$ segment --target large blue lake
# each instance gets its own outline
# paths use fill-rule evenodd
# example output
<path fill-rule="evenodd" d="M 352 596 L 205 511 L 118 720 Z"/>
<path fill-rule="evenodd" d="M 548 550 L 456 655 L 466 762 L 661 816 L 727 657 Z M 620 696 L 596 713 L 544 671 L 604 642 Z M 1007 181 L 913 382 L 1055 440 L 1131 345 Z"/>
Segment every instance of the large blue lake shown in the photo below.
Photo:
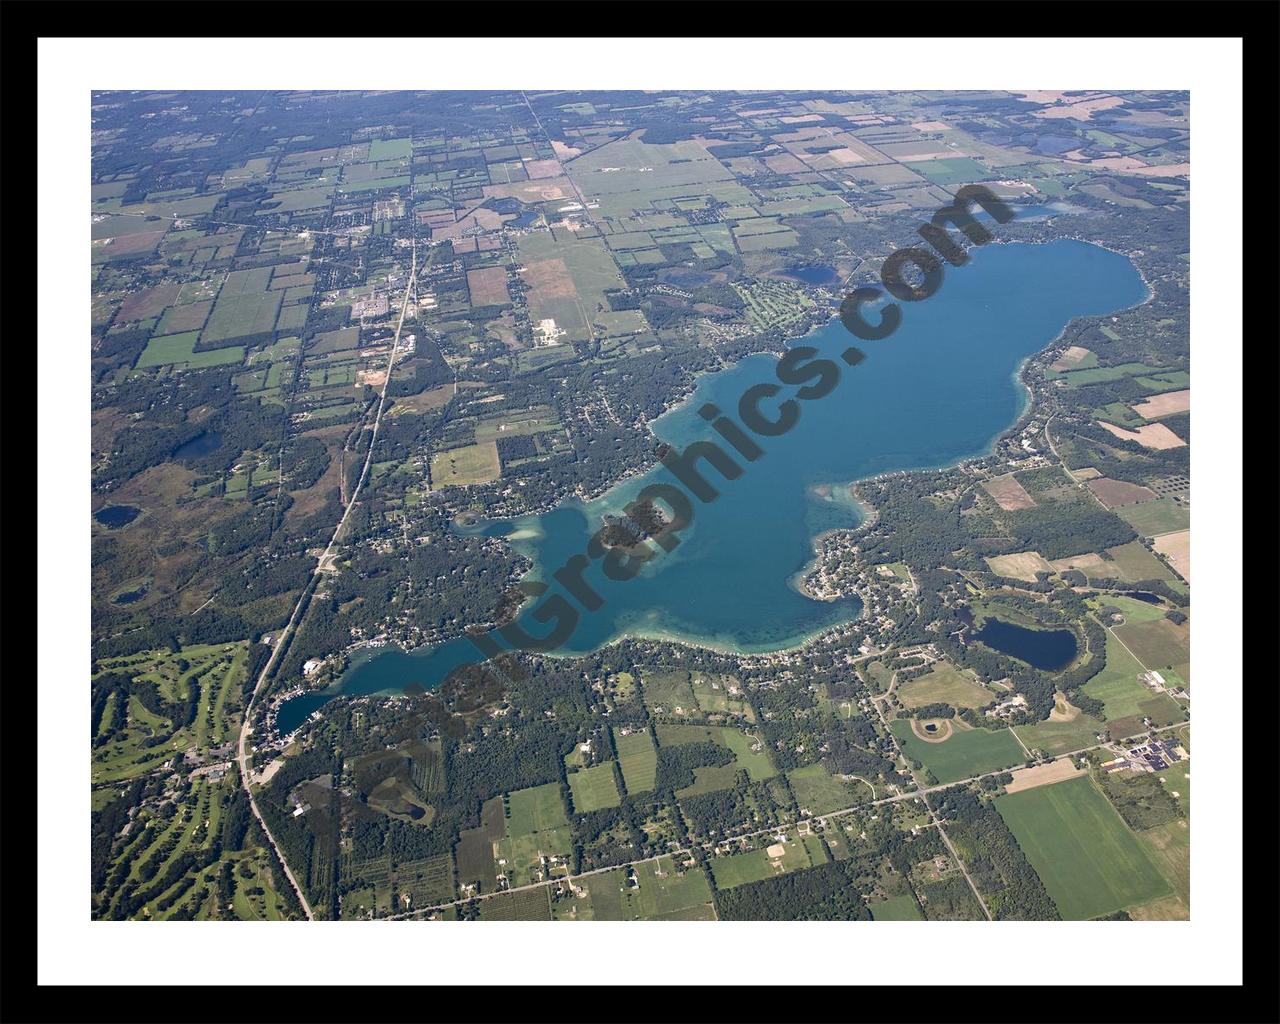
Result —
<path fill-rule="evenodd" d="M 704 463 L 704 474 L 721 493 L 717 501 L 695 506 L 695 517 L 675 551 L 658 555 L 631 581 L 609 581 L 595 562 L 584 577 L 605 603 L 595 612 L 580 608 L 577 629 L 557 654 L 585 654 L 626 635 L 673 639 L 746 653 L 786 649 L 861 613 L 857 599 L 828 602 L 809 599 L 795 585 L 813 555 L 814 537 L 825 530 L 858 525 L 862 513 L 847 496 L 847 483 L 892 471 L 940 467 L 981 454 L 1020 417 L 1028 396 L 1016 376 L 1023 361 L 1049 344 L 1073 317 L 1117 311 L 1143 302 L 1148 290 L 1128 258 L 1086 243 L 1064 240 L 1044 244 L 991 245 L 974 251 L 967 266 L 947 269 L 941 289 L 926 301 L 902 304 L 902 325 L 886 340 L 855 340 L 837 319 L 795 343 L 814 346 L 841 366 L 841 381 L 827 397 L 800 403 L 801 421 L 783 437 L 755 439 L 766 453 L 753 463 L 735 456 L 744 473 L 726 481 Z M 582 552 L 607 513 L 618 513 L 648 482 L 677 482 L 664 466 L 627 480 L 593 502 L 570 501 L 543 515 L 477 525 L 468 529 L 506 538 L 534 562 L 533 578 L 548 581 L 551 593 L 564 593 L 550 575 L 571 556 Z M 409 653 L 388 649 L 359 653 L 337 688 L 296 698 L 281 707 L 276 723 L 286 733 L 333 695 L 396 692 L 413 683 L 431 689 L 459 665 L 482 659 L 466 638 Z M 753 384 L 776 381 L 774 356 L 760 354 L 700 380 L 692 399 L 653 422 L 656 435 L 681 449 L 695 440 L 718 438 L 697 410 L 709 401 L 736 418 L 739 397 Z M 862 364 L 848 368 L 839 356 L 853 342 L 867 354 Z M 528 608 L 517 623 L 541 637 L 550 627 L 531 622 Z M 775 401 L 789 397 L 795 389 L 786 385 Z M 776 407 L 768 400 L 761 407 L 771 416 Z"/>

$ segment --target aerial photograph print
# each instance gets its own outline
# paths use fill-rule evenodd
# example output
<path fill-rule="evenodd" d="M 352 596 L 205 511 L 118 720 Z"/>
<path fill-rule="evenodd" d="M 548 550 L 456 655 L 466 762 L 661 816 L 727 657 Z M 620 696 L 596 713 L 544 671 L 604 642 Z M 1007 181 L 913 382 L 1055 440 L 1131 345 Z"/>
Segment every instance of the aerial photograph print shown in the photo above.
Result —
<path fill-rule="evenodd" d="M 94 921 L 857 921 L 1187 921 L 1191 919 L 1191 379 L 1189 313 L 1192 94 L 1112 89 L 1093 90 L 93 91 L 90 181 L 66 203 L 88 202 L 91 305 L 91 606 L 89 876 L 68 876 Z"/>

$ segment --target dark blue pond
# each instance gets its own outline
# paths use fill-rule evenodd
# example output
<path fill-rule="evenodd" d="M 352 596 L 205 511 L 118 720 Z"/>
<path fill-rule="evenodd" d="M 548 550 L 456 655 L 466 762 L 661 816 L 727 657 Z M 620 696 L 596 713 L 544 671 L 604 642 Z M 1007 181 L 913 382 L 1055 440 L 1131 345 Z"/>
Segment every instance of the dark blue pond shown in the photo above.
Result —
<path fill-rule="evenodd" d="M 1126 592 L 1125 596 L 1150 604 L 1157 604 L 1161 603 L 1161 599 L 1156 595 L 1152 593 L 1137 591 Z"/>
<path fill-rule="evenodd" d="M 101 524 L 113 529 L 123 527 L 134 521 L 141 512 L 140 508 L 124 505 L 112 505 L 104 507 L 94 514 L 94 518 Z"/>
<path fill-rule="evenodd" d="M 142 599 L 148 593 L 148 587 L 144 585 L 138 589 L 120 594 L 113 599 L 112 603 L 118 605 L 126 605 L 134 603 Z"/>
<path fill-rule="evenodd" d="M 824 265 L 805 266 L 788 268 L 783 272 L 785 276 L 816 286 L 826 286 L 838 284 L 840 279 L 834 268 Z"/>
<path fill-rule="evenodd" d="M 176 448 L 173 458 L 180 459 L 205 456 L 217 451 L 222 442 L 222 434 L 216 431 L 208 431 Z"/>
<path fill-rule="evenodd" d="M 1069 630 L 1030 629 L 994 618 L 988 618 L 981 629 L 972 634 L 972 639 L 1003 653 L 1023 661 L 1041 670 L 1054 671 L 1063 668 L 1073 660 L 1077 651 L 1076 635 Z"/>

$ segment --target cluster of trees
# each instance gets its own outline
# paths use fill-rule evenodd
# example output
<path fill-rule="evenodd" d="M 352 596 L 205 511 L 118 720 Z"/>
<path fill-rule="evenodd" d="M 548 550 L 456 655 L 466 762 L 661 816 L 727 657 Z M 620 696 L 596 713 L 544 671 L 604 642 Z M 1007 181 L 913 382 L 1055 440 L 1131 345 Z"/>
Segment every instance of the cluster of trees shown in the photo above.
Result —
<path fill-rule="evenodd" d="M 659 790 L 672 791 L 692 786 L 695 781 L 695 769 L 699 767 L 724 766 L 735 760 L 733 753 L 728 748 L 713 742 L 707 741 L 660 747 L 658 751 L 655 788 Z"/>
<path fill-rule="evenodd" d="M 856 869 L 848 861 L 832 861 L 828 863 L 728 889 L 716 889 L 715 898 L 717 916 L 723 920 L 760 921 L 787 920 L 813 921 L 822 920 L 868 920 L 871 916 L 864 898 L 859 890 Z"/>
<path fill-rule="evenodd" d="M 1013 538 L 1011 550 L 1037 550 L 1047 559 L 1052 560 L 1100 550 L 1132 541 L 1137 535 L 1131 526 L 1114 513 L 1101 509 L 1093 501 L 1081 500 L 1050 502 L 1031 508 L 1003 514 L 1002 519 L 1006 528 Z"/>
<path fill-rule="evenodd" d="M 1058 920 L 1057 909 L 1003 819 L 990 803 L 981 799 L 964 786 L 942 791 L 935 796 L 935 808 L 947 821 L 947 829 L 952 842 L 960 847 L 969 872 L 993 914 L 998 920 Z"/>
<path fill-rule="evenodd" d="M 1136 830 L 1146 830 L 1185 816 L 1181 807 L 1166 787 L 1153 774 L 1127 772 L 1099 773 L 1097 777 L 1103 789 L 1126 823 Z"/>

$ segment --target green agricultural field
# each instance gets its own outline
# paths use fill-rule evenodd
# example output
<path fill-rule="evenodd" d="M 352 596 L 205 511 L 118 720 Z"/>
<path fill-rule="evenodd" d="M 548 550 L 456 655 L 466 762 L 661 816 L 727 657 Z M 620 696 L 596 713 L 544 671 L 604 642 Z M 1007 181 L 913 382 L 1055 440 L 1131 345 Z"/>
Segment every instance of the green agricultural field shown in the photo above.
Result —
<path fill-rule="evenodd" d="M 350 327 L 317 334 L 308 345 L 307 350 L 308 356 L 323 354 L 354 349 L 359 346 L 360 332 L 359 327 Z"/>
<path fill-rule="evenodd" d="M 664 856 L 654 861 L 647 861 L 633 866 L 635 881 L 633 885 L 628 879 L 628 869 L 622 868 L 581 879 L 588 891 L 594 920 L 713 920 L 712 893 L 704 872 L 699 866 L 678 869 L 673 858 Z"/>
<path fill-rule="evenodd" d="M 743 716 L 748 721 L 754 722 L 755 716 L 751 706 L 742 695 L 739 681 L 734 677 L 726 675 L 714 675 L 698 672 L 691 672 L 689 677 L 693 695 L 700 709 L 707 715 L 723 713 Z M 730 694 L 730 686 L 738 690 L 736 695 Z"/>
<path fill-rule="evenodd" d="M 802 837 L 790 836 L 788 842 L 776 845 L 771 838 L 768 845 L 757 850 L 712 859 L 710 866 L 718 889 L 726 889 L 825 863 L 828 859 L 821 841 L 818 837 L 812 835 Z M 784 847 L 781 855 L 774 856 L 769 853 L 778 845 Z"/>
<path fill-rule="evenodd" d="M 1173 889 L 1184 909 L 1181 915 L 1173 915 L 1184 919 L 1189 916 L 1190 898 L 1190 824 L 1186 818 L 1179 818 L 1136 834 L 1160 872 Z"/>
<path fill-rule="evenodd" d="M 1120 402 L 1114 402 L 1092 410 L 1095 418 L 1116 424 L 1122 427 L 1132 429 L 1144 424 L 1146 420 L 1126 405 Z"/>
<path fill-rule="evenodd" d="M 151 338 L 138 360 L 135 369 L 146 369 L 167 365 L 180 366 L 189 369 L 195 369 L 218 365 L 240 363 L 244 357 L 244 347 L 236 346 L 194 353 L 193 349 L 200 334 L 194 331 L 181 334 Z"/>
<path fill-rule="evenodd" d="M 1054 375 L 1060 377 L 1070 387 L 1095 384 L 1118 379 L 1128 376 L 1135 376 L 1152 372 L 1157 369 L 1140 363 L 1128 363 L 1111 366 L 1067 371 Z"/>
<path fill-rule="evenodd" d="M 1136 382 L 1150 391 L 1157 392 L 1186 388 L 1190 386 L 1190 375 L 1185 371 L 1171 371 L 1134 378 Z"/>
<path fill-rule="evenodd" d="M 993 172 L 982 164 L 968 157 L 953 157 L 934 160 L 914 162 L 906 162 L 905 166 L 936 184 L 943 185 L 960 184 L 985 181 L 993 177 Z"/>
<path fill-rule="evenodd" d="M 375 140 L 370 142 L 368 160 L 372 162 L 410 158 L 413 152 L 412 139 L 407 137 L 383 140 Z"/>
<path fill-rule="evenodd" d="M 900 685 L 896 692 L 903 705 L 910 709 L 937 703 L 943 703 L 959 708 L 980 708 L 992 702 L 997 697 L 994 693 L 978 683 L 972 671 L 958 669 L 946 661 L 939 661 L 925 674 Z"/>
<path fill-rule="evenodd" d="M 616 786 L 613 762 L 609 761 L 589 768 L 584 768 L 568 773 L 568 781 L 572 797 L 575 813 L 581 814 L 605 808 L 618 806 L 621 799 Z"/>
<path fill-rule="evenodd" d="M 755 735 L 730 727 L 659 723 L 655 728 L 660 746 L 676 746 L 687 743 L 706 742 L 715 743 L 727 748 L 734 754 L 735 760 L 727 765 L 695 768 L 696 784 L 677 792 L 681 796 L 688 796 L 732 786 L 738 770 L 746 770 L 752 782 L 763 781 L 773 777 L 777 772 L 762 741 Z"/>
<path fill-rule="evenodd" d="M 657 754 L 648 730 L 635 731 L 624 736 L 615 728 L 613 732 L 614 743 L 617 750 L 625 784 L 629 795 L 652 790 L 656 777 Z"/>
<path fill-rule="evenodd" d="M 920 739 L 912 731 L 910 720 L 897 718 L 889 726 L 908 757 L 921 761 L 942 784 L 1021 764 L 1027 757 L 1009 729 L 996 730 L 955 728 L 950 738 L 940 742 L 933 742 Z"/>
<path fill-rule="evenodd" d="M 1065 920 L 1090 919 L 1150 902 L 1173 891 L 1142 845 L 1090 779 L 1084 778 L 999 796 L 995 804 Z"/>
<path fill-rule="evenodd" d="M 1189 510 L 1177 504 L 1170 498 L 1161 498 L 1156 500 L 1119 508 L 1114 510 L 1140 534 L 1150 537 L 1186 529 L 1190 527 L 1190 515 Z"/>
<path fill-rule="evenodd" d="M 548 783 L 543 785 L 511 792 L 508 796 L 508 812 L 506 824 L 506 834 L 512 836 L 536 832 L 568 824 L 558 783 Z"/>
<path fill-rule="evenodd" d="M 198 331 L 203 327 L 213 304 L 207 301 L 171 306 L 166 310 L 156 330 L 156 334 L 161 335 L 179 334 L 192 331 Z"/>
<path fill-rule="evenodd" d="M 1185 712 L 1168 694 L 1154 693 L 1141 682 L 1142 665 L 1129 653 L 1109 629 L 1106 644 L 1106 665 L 1100 673 L 1084 685 L 1083 693 L 1104 703 L 1104 720 L 1110 723 L 1123 720 L 1121 734 L 1139 731 L 1141 717 L 1151 717 L 1157 725 L 1171 724 L 1185 719 Z"/>
<path fill-rule="evenodd" d="M 1141 541 L 1135 540 L 1126 544 L 1107 549 L 1107 553 L 1111 558 L 1111 563 L 1125 580 L 1132 582 L 1155 579 L 1170 581 L 1174 578 L 1169 569 L 1144 546 Z M 1121 513 L 1128 511 L 1128 507 L 1116 510 Z M 1086 569 L 1086 576 L 1094 570 Z M 1140 508 L 1143 506 L 1131 506 L 1131 508 Z"/>
<path fill-rule="evenodd" d="M 478 421 L 474 429 L 474 439 L 477 443 L 496 440 L 502 437 L 522 436 L 562 430 L 556 411 L 548 406 L 539 406 L 526 411 L 514 411 Z"/>
<path fill-rule="evenodd" d="M 843 809 L 868 800 L 871 796 L 866 785 L 862 783 L 849 784 L 831 775 L 821 762 L 787 772 L 787 778 L 799 807 L 813 815 L 820 815 Z"/>
<path fill-rule="evenodd" d="M 569 344 L 557 344 L 522 351 L 517 354 L 515 372 L 520 373 L 529 373 L 544 369 L 549 366 L 568 361 L 575 357 L 575 348 Z"/>

